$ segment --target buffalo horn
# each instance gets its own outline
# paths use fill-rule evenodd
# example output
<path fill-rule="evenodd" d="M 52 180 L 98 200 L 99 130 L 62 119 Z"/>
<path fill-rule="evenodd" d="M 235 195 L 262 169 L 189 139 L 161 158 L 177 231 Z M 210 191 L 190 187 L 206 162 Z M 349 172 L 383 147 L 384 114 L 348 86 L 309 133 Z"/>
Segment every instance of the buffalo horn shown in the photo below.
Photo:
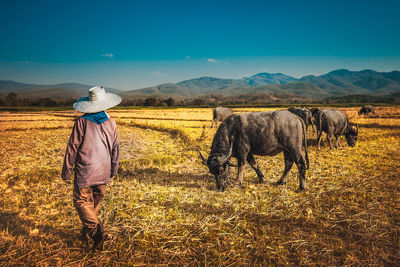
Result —
<path fill-rule="evenodd" d="M 359 127 L 357 123 L 356 126 L 356 133 L 358 134 Z"/>
<path fill-rule="evenodd" d="M 237 165 L 232 163 L 232 162 L 228 160 L 227 164 L 232 167 L 236 167 Z"/>
<path fill-rule="evenodd" d="M 205 165 L 207 165 L 207 161 L 203 155 L 202 154 L 199 148 L 198 151 L 202 160 L 202 163 Z"/>
<path fill-rule="evenodd" d="M 230 147 L 230 148 L 229 152 L 227 156 L 222 158 L 221 161 L 222 163 L 226 163 L 229 162 L 230 158 L 232 154 L 233 147 L 233 143 Z"/>

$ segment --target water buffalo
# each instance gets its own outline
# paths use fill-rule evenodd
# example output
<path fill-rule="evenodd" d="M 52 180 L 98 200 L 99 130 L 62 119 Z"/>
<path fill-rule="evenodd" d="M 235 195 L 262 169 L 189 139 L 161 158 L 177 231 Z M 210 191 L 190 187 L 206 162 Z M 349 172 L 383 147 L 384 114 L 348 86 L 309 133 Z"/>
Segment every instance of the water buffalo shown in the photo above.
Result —
<path fill-rule="evenodd" d="M 320 109 L 318 108 L 309 108 L 307 109 L 311 111 L 309 112 L 311 112 L 313 117 L 316 118 L 318 113 L 319 113 Z"/>
<path fill-rule="evenodd" d="M 312 120 L 313 116 L 310 110 L 309 110 L 305 108 L 289 108 L 288 111 L 298 116 L 303 119 L 304 122 L 306 126 L 306 130 L 308 130 L 309 125 L 311 125 L 313 130 L 314 131 L 315 131 Z"/>
<path fill-rule="evenodd" d="M 358 113 L 358 115 L 364 114 L 367 115 L 370 113 L 375 114 L 375 107 L 371 105 L 366 105 L 362 107 Z"/>
<path fill-rule="evenodd" d="M 345 135 L 347 142 L 349 146 L 354 147 L 356 143 L 358 135 L 358 125 L 354 126 L 351 125 L 346 115 L 342 112 L 338 110 L 332 109 L 323 109 L 318 113 L 317 118 L 317 137 L 318 149 L 320 149 L 320 145 L 322 132 L 325 132 L 327 135 L 327 139 L 332 150 L 333 148 L 331 140 L 333 134 L 336 138 L 336 147 L 343 147 L 340 143 L 340 136 Z"/>
<path fill-rule="evenodd" d="M 299 173 L 300 186 L 297 191 L 301 191 L 308 188 L 305 175 L 306 170 L 309 168 L 309 164 L 305 126 L 304 122 L 297 116 L 285 110 L 279 111 L 236 114 L 230 116 L 221 124 L 216 133 L 213 140 L 210 154 L 207 161 L 199 150 L 200 156 L 205 164 L 208 166 L 210 172 L 215 176 L 217 189 L 223 191 L 226 189 L 229 172 L 229 166 L 234 166 L 230 161 L 231 156 L 235 157 L 238 162 L 238 170 L 236 184 L 241 185 L 243 177 L 244 164 L 246 160 L 257 174 L 260 183 L 262 183 L 264 177 L 255 160 L 254 155 L 269 156 L 273 156 L 283 151 L 285 166 L 283 174 L 277 184 L 286 184 L 287 175 L 293 164 L 296 163 Z M 305 158 L 302 153 L 302 147 L 304 143 L 305 149 Z"/>
<path fill-rule="evenodd" d="M 228 117 L 233 114 L 232 110 L 230 108 L 224 107 L 218 107 L 213 110 L 213 116 L 211 128 L 212 128 L 214 123 L 215 121 L 215 126 L 217 129 L 217 126 L 218 122 L 222 122 Z"/>

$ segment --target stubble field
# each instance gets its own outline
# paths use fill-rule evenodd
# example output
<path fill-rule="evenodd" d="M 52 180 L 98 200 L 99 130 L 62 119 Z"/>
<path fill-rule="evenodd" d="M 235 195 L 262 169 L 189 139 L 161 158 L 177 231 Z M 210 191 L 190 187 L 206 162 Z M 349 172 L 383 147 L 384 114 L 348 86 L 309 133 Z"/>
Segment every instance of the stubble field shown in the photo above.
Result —
<path fill-rule="evenodd" d="M 118 109 L 107 112 L 117 121 L 121 153 L 120 167 L 115 181 L 109 186 L 100 211 L 100 218 L 113 239 L 106 241 L 103 252 L 92 252 L 76 239 L 81 225 L 72 203 L 72 186 L 63 182 L 60 177 L 64 154 L 74 120 L 80 114 L 74 111 L 18 112 L 0 112 L 0 265 L 11 265 L 165 265 L 381 265 L 392 266 L 400 264 L 400 107 L 379 107 L 376 115 L 362 116 L 357 115 L 358 108 L 341 108 L 352 122 L 359 124 L 359 140 L 354 149 L 346 145 L 341 149 L 329 150 L 326 141 L 319 152 L 316 148 L 316 134 L 309 127 L 308 134 L 310 168 L 306 173 L 310 191 L 295 194 L 298 184 L 297 169 L 293 167 L 288 176 L 288 184 L 281 186 L 274 185 L 283 172 L 283 154 L 272 157 L 256 157 L 266 177 L 264 184 L 259 185 L 254 171 L 246 164 L 243 188 L 232 186 L 236 171 L 231 169 L 231 184 L 225 192 L 217 192 L 214 179 L 199 159 L 197 147 L 208 154 L 216 128 L 210 129 L 212 109 Z M 270 110 L 266 108 L 233 109 L 235 113 Z"/>

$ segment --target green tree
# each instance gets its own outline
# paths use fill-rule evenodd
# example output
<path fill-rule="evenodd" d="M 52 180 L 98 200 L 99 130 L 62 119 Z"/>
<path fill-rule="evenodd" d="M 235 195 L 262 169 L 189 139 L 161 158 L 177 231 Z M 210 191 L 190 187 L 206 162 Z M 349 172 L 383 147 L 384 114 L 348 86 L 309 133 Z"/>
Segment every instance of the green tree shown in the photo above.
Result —
<path fill-rule="evenodd" d="M 150 98 L 146 98 L 144 105 L 147 106 L 155 106 L 157 102 L 157 101 L 155 97 L 148 97 Z"/>
<path fill-rule="evenodd" d="M 16 93 L 12 92 L 10 92 L 5 98 L 5 105 L 8 106 L 18 106 L 18 95 Z"/>
<path fill-rule="evenodd" d="M 173 106 L 175 104 L 175 100 L 171 97 L 169 98 L 166 100 L 165 99 L 165 103 L 169 106 Z"/>

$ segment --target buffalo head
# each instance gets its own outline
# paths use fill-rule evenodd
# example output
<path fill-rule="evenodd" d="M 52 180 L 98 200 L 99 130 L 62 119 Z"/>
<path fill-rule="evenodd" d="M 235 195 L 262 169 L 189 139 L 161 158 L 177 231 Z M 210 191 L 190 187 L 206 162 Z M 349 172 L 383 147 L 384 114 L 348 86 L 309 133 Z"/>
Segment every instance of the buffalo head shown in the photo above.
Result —
<path fill-rule="evenodd" d="M 345 135 L 347 142 L 349 146 L 354 147 L 357 141 L 358 137 L 358 125 L 354 126 L 349 126 L 349 130 L 348 131 Z"/>
<path fill-rule="evenodd" d="M 230 158 L 232 154 L 232 145 L 227 155 L 221 154 L 213 154 L 209 155 L 208 159 L 206 160 L 204 156 L 202 154 L 200 150 L 198 150 L 201 158 L 203 160 L 203 164 L 207 165 L 209 172 L 215 176 L 217 189 L 223 191 L 226 189 L 229 175 L 229 166 L 235 166 L 230 162 Z"/>

